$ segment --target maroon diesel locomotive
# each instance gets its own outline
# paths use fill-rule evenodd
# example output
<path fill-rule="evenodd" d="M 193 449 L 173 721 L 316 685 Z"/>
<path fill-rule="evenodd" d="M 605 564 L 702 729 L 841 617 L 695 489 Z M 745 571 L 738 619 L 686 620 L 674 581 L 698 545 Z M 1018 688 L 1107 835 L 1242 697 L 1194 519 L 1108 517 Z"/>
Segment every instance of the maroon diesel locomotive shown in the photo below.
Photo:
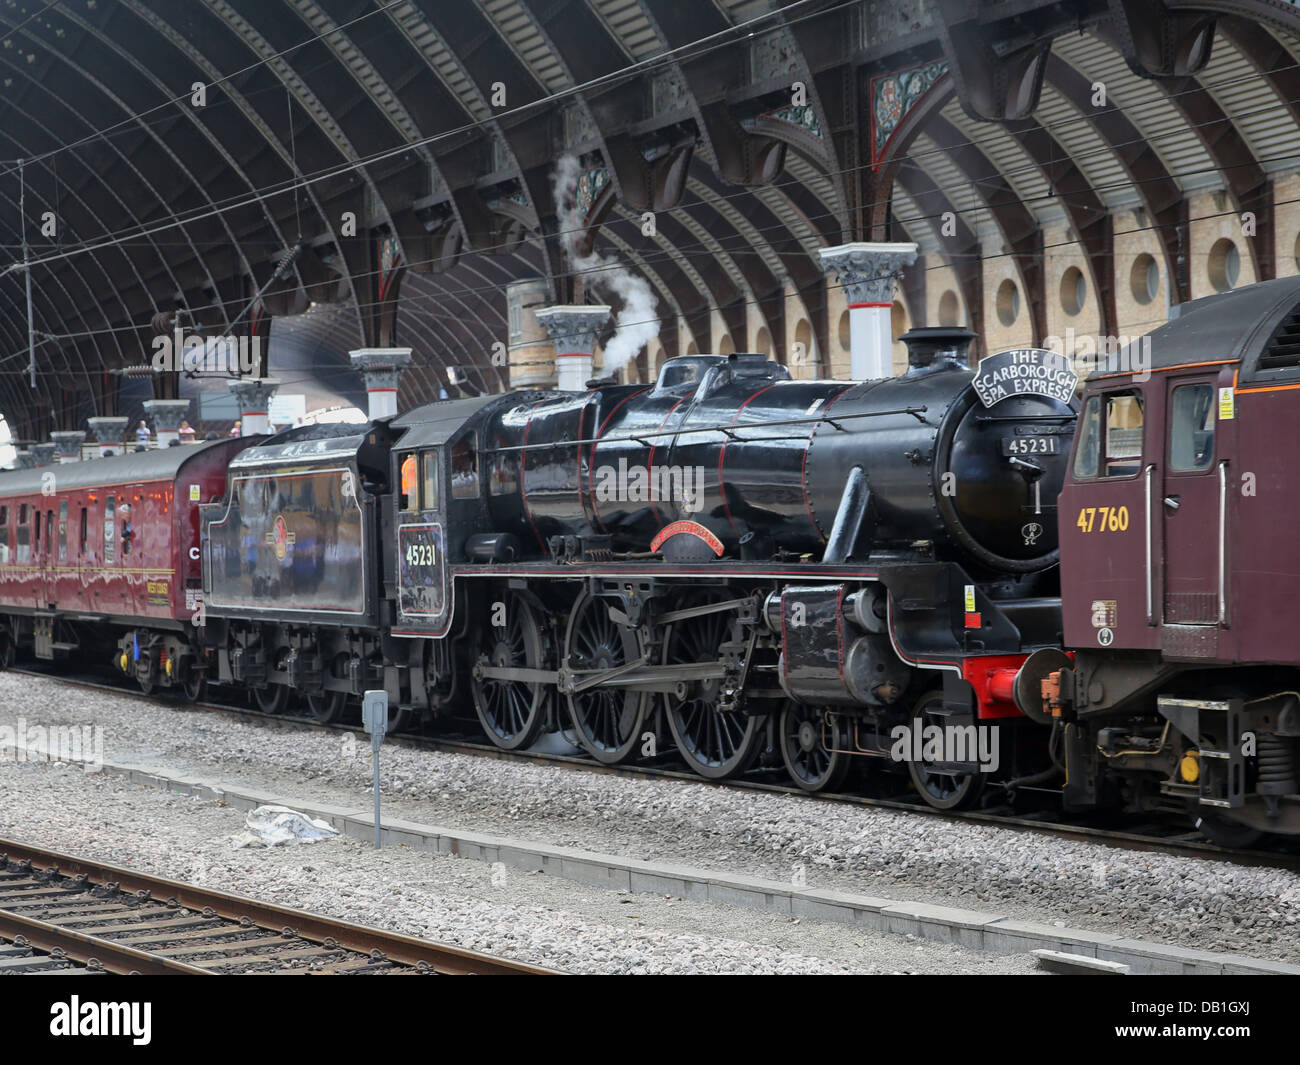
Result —
<path fill-rule="evenodd" d="M 1029 659 L 1017 680 L 1017 705 L 1056 730 L 1066 777 L 1064 799 L 1070 807 L 1118 806 L 1131 810 L 1190 809 L 1207 837 L 1241 846 L 1264 832 L 1300 835 L 1300 559 L 1296 532 L 1300 511 L 1300 472 L 1286 435 L 1300 419 L 1300 279 L 1288 277 L 1184 304 L 1179 316 L 1149 335 L 1150 372 L 1135 359 L 1125 372 L 1099 372 L 1088 379 L 1069 473 L 1059 499 L 1064 644 L 1071 654 L 1045 649 Z"/>

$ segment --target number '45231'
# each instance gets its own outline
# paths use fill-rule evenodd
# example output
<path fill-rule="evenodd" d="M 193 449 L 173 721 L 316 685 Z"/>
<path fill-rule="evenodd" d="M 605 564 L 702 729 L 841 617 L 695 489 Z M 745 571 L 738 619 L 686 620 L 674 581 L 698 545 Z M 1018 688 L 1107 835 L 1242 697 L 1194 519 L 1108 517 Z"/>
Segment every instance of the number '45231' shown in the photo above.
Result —
<path fill-rule="evenodd" d="M 435 561 L 435 549 L 433 544 L 427 543 L 411 543 L 406 546 L 405 559 L 406 563 L 411 566 L 433 566 Z"/>

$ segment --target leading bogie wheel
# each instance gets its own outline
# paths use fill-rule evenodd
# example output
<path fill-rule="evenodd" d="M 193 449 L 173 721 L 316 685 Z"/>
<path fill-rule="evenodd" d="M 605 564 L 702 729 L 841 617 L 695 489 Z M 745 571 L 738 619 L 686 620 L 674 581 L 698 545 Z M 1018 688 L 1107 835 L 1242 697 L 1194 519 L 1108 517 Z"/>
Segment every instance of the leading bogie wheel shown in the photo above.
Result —
<path fill-rule="evenodd" d="M 566 695 L 570 721 L 580 746 L 596 760 L 605 764 L 615 764 L 628 760 L 638 749 L 647 720 L 650 693 L 619 687 L 602 687 L 598 685 Z M 618 625 L 610 618 L 607 601 L 593 596 L 584 590 L 572 606 L 564 646 L 565 662 L 577 673 L 579 681 L 597 671 L 612 670 L 636 661 L 641 657 L 640 642 L 635 632 Z"/>
<path fill-rule="evenodd" d="M 307 695 L 306 700 L 309 711 L 318 722 L 325 724 L 335 723 L 342 719 L 347 708 L 348 693 L 340 690 L 323 689 L 320 693 Z M 346 652 L 336 655 L 331 667 L 331 676 L 337 679 L 345 676 L 351 658 Z"/>

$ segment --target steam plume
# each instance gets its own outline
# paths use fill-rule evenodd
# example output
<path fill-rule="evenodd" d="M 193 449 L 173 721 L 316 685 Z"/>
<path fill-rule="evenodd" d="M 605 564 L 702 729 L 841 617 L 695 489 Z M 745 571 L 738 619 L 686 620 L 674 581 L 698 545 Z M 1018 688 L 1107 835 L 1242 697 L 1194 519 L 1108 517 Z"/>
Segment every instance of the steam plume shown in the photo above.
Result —
<path fill-rule="evenodd" d="M 558 162 L 552 181 L 561 243 L 566 259 L 575 271 L 583 276 L 586 285 L 604 297 L 608 294 L 617 296 L 621 305 L 615 316 L 615 333 L 604 349 L 604 369 L 608 372 L 616 371 L 633 359 L 640 350 L 658 337 L 657 300 L 648 282 L 615 259 L 592 251 L 584 256 L 580 251 L 583 219 L 576 203 L 576 189 L 582 169 L 577 157 L 565 154 Z"/>

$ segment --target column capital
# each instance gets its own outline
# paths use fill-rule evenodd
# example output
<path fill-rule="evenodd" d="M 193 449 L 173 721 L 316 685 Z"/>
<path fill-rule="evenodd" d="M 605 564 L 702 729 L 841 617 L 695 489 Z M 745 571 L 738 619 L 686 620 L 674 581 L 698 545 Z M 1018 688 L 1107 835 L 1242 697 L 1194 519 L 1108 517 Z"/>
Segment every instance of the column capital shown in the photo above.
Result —
<path fill-rule="evenodd" d="M 269 402 L 281 383 L 278 379 L 268 378 L 243 378 L 228 382 L 229 389 L 239 401 L 242 414 L 266 414 L 269 406 Z"/>
<path fill-rule="evenodd" d="M 87 425 L 99 443 L 118 443 L 128 424 L 128 418 L 124 416 L 98 416 L 87 419 Z"/>
<path fill-rule="evenodd" d="M 849 306 L 890 306 L 894 300 L 894 287 L 904 268 L 915 262 L 919 249 L 916 243 L 884 242 L 854 242 L 818 250 L 823 271 L 834 274 L 845 290 L 846 300 Z"/>
<path fill-rule="evenodd" d="M 535 317 L 545 330 L 549 339 L 554 343 L 557 358 L 572 355 L 592 356 L 597 338 L 600 331 L 609 320 L 611 309 L 608 305 L 555 305 L 535 310 Z"/>
<path fill-rule="evenodd" d="M 151 399 L 143 402 L 142 406 L 146 413 L 153 418 L 156 430 L 161 433 L 178 429 L 188 413 L 191 401 L 187 399 Z"/>
<path fill-rule="evenodd" d="M 51 432 L 51 439 L 57 447 L 61 463 L 79 461 L 81 457 L 81 447 L 87 434 L 80 429 Z"/>
<path fill-rule="evenodd" d="M 400 371 L 408 367 L 412 361 L 412 349 L 408 347 L 358 348 L 349 352 L 351 363 L 354 368 L 366 375 L 368 388 L 372 385 L 372 375 L 391 380 L 392 386 L 396 387 L 397 376 Z"/>
<path fill-rule="evenodd" d="M 16 451 L 16 468 L 25 469 L 34 468 L 37 464 L 37 457 L 29 450 L 24 449 Z"/>
<path fill-rule="evenodd" d="M 34 465 L 37 467 L 43 467 L 53 464 L 55 460 L 55 454 L 57 449 L 55 443 L 39 443 L 31 446 L 30 451 L 34 458 Z"/>

